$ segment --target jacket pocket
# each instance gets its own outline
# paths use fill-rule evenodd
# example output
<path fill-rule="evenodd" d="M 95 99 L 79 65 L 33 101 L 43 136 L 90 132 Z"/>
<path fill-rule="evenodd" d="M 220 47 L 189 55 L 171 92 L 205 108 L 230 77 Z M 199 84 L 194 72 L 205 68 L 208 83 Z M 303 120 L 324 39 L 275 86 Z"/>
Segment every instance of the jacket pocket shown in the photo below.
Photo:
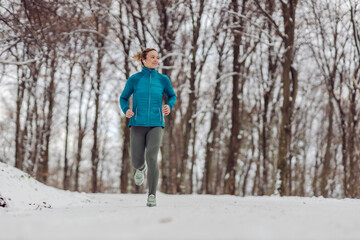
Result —
<path fill-rule="evenodd" d="M 135 120 L 137 120 L 137 107 L 136 105 L 135 116 Z"/>

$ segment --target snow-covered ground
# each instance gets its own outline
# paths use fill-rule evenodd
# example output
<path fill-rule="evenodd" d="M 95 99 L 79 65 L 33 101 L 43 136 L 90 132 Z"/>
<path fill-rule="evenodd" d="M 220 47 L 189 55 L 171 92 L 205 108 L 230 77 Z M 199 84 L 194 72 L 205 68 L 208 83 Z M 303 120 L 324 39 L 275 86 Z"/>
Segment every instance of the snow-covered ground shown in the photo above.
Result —
<path fill-rule="evenodd" d="M 82 194 L 59 190 L 43 185 L 17 169 L 0 162 L 0 194 L 8 203 L 8 208 L 0 208 L 0 239 L 8 240 L 17 239 L 32 239 L 36 240 L 63 239 L 166 239 L 272 239 L 276 240 L 307 239 L 321 240 L 338 239 L 360 239 L 360 200 L 347 199 L 343 200 L 316 198 L 284 197 L 248 197 L 200 195 L 169 195 L 158 193 L 157 200 L 158 207 L 146 208 L 146 194 Z"/>

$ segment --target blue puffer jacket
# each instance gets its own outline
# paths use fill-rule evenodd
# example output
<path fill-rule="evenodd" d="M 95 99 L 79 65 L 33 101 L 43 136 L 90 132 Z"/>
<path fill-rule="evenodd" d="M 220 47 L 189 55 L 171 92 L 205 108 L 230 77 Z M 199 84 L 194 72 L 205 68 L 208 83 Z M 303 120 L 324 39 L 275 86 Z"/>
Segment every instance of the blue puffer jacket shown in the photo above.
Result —
<path fill-rule="evenodd" d="M 165 75 L 159 73 L 154 69 L 148 69 L 144 65 L 142 71 L 130 76 L 120 97 L 120 105 L 122 110 L 125 114 L 129 108 L 128 103 L 129 98 L 133 93 L 133 107 L 132 109 L 135 114 L 130 119 L 129 127 L 134 126 L 139 126 L 151 127 L 160 126 L 165 128 L 162 110 L 162 99 L 164 92 L 167 98 L 167 105 L 172 109 L 176 101 L 176 95 L 173 89 L 169 78 Z"/>

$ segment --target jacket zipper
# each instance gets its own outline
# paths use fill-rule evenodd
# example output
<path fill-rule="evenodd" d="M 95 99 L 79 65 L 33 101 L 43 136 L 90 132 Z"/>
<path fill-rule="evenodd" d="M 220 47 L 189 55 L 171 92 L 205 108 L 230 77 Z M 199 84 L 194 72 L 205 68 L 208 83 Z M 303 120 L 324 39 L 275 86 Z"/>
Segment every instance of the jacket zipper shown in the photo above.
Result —
<path fill-rule="evenodd" d="M 135 121 L 137 118 L 137 106 L 136 108 Z"/>
<path fill-rule="evenodd" d="M 150 73 L 150 80 L 149 95 L 149 101 L 148 116 L 148 125 L 150 128 L 150 110 L 151 96 L 151 84 L 152 80 L 151 71 Z"/>

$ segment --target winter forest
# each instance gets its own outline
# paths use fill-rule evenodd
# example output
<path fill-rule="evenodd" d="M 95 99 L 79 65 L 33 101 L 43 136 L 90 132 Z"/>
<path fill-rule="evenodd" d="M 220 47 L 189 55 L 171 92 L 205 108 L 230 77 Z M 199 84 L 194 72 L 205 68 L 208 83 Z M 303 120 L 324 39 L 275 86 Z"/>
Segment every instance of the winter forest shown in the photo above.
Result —
<path fill-rule="evenodd" d="M 360 97 L 360 1 L 354 0 L 76 0 L 0 0 L 0 161 L 21 169 L 43 183 L 71 191 L 137 193 L 146 191 L 145 187 L 137 187 L 133 181 L 134 169 L 131 165 L 129 149 L 130 138 L 128 120 L 119 108 L 119 97 L 129 76 L 141 70 L 141 65 L 130 57 L 147 46 L 157 49 L 160 59 L 158 71 L 169 76 L 177 96 L 177 101 L 169 116 L 165 118 L 165 127 L 159 160 L 160 176 L 158 188 L 162 193 L 201 194 L 316 196 L 339 198 L 360 198 L 360 139 L 359 135 Z"/>

